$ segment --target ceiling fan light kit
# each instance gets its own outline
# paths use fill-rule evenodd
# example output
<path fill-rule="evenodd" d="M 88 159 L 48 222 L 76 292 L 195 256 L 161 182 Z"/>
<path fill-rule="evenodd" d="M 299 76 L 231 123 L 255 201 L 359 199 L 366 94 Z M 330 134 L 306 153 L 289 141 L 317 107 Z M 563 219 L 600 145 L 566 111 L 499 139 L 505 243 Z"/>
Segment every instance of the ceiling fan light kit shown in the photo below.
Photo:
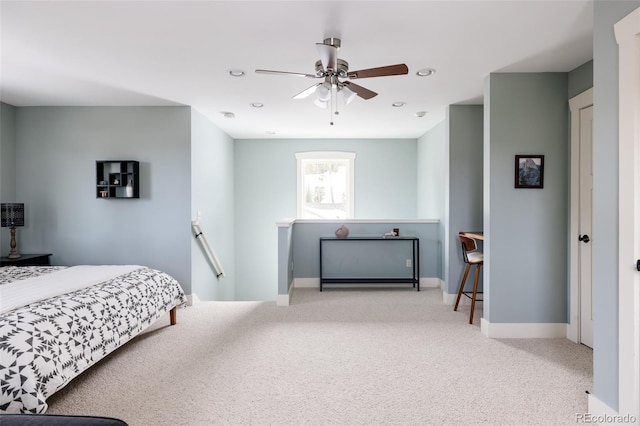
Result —
<path fill-rule="evenodd" d="M 333 113 L 334 104 L 339 96 L 348 105 L 357 95 L 366 101 L 374 97 L 378 94 L 348 80 L 385 76 L 404 75 L 408 74 L 408 67 L 404 64 L 399 64 L 354 71 L 350 71 L 348 62 L 337 57 L 337 53 L 341 45 L 341 39 L 332 37 L 324 39 L 323 43 L 315 43 L 320 59 L 315 62 L 315 74 L 309 74 L 292 72 L 257 69 L 255 73 L 296 76 L 308 78 L 323 79 L 324 81 L 317 83 L 294 96 L 293 99 L 303 99 L 315 93 L 314 104 L 321 108 L 325 109 L 330 105 Z M 334 114 L 338 115 L 337 106 Z M 333 120 L 329 123 L 333 126 Z"/>

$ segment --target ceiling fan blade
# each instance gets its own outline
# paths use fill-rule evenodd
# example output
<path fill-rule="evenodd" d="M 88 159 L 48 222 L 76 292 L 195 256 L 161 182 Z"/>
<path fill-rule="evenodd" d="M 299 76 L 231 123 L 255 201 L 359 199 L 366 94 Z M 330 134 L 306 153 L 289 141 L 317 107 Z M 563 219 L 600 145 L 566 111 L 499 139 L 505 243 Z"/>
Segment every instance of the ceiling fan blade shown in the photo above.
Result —
<path fill-rule="evenodd" d="M 310 74 L 291 72 L 270 70 L 256 69 L 255 72 L 257 73 L 264 74 L 283 75 L 287 75 L 300 77 L 317 78 L 319 77 L 314 74 Z"/>
<path fill-rule="evenodd" d="M 408 74 L 408 67 L 404 64 L 393 65 L 367 69 L 355 71 L 349 71 L 346 76 L 351 79 L 375 77 L 386 76 L 401 75 Z"/>
<path fill-rule="evenodd" d="M 348 81 L 343 83 L 346 86 L 360 97 L 366 100 L 370 99 L 378 95 L 377 94 L 377 93 Z"/>
<path fill-rule="evenodd" d="M 335 70 L 337 69 L 337 52 L 338 48 L 332 45 L 321 43 L 316 43 L 318 53 L 323 66 L 325 71 L 328 69 Z"/>
<path fill-rule="evenodd" d="M 318 86 L 323 83 L 318 83 L 293 96 L 293 99 L 303 99 L 314 93 L 317 87 Z"/>

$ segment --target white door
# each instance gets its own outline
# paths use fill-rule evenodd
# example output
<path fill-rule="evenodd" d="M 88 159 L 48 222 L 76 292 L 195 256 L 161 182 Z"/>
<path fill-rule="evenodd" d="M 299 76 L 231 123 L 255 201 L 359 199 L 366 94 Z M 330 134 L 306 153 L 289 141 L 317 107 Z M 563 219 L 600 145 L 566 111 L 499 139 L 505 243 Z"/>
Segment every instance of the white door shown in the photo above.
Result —
<path fill-rule="evenodd" d="M 579 268 L 580 322 L 579 342 L 592 348 L 593 343 L 592 262 L 592 245 L 591 241 L 592 233 L 592 201 L 593 183 L 592 164 L 593 105 L 580 110 L 579 180 L 579 242 L 578 256 Z"/>
<path fill-rule="evenodd" d="M 592 242 L 592 190 L 593 186 L 592 167 L 593 94 L 594 90 L 591 88 L 570 99 L 571 124 L 570 223 L 569 243 L 570 261 L 570 310 L 569 323 L 567 329 L 567 338 L 571 341 L 593 347 L 593 333 L 591 260 Z"/>

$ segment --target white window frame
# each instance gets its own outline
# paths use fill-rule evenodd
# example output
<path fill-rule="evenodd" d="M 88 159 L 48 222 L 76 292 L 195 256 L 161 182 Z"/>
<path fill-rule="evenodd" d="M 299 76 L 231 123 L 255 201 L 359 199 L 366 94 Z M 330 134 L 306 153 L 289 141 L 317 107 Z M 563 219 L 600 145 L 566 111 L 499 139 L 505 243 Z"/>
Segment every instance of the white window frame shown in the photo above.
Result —
<path fill-rule="evenodd" d="M 305 193 L 304 195 L 303 174 L 304 169 L 302 166 L 303 160 L 315 160 L 319 161 L 326 160 L 348 160 L 347 189 L 347 219 L 354 219 L 354 200 L 355 196 L 354 173 L 354 169 L 356 153 L 343 151 L 311 151 L 307 152 L 299 152 L 295 154 L 297 165 L 297 217 L 302 218 L 304 207 Z M 321 220 L 331 220 L 329 219 L 318 219 Z"/>

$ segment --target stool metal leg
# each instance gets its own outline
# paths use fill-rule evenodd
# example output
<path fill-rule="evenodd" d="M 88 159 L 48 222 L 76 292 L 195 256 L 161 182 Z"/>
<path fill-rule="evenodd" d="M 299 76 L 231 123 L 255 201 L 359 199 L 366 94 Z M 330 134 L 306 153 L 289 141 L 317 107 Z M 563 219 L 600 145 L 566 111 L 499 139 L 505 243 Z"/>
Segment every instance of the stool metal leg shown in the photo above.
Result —
<path fill-rule="evenodd" d="M 464 288 L 466 281 L 470 268 L 471 264 L 465 264 L 465 269 L 461 283 L 459 289 L 456 302 L 454 307 L 454 311 L 457 311 L 458 306 L 462 295 L 464 290 Z"/>
<path fill-rule="evenodd" d="M 475 307 L 477 291 L 479 281 L 480 269 L 482 265 L 483 264 L 476 264 L 475 275 L 474 281 L 472 298 L 471 302 L 471 306 L 469 324 L 473 324 L 474 309 Z"/>

